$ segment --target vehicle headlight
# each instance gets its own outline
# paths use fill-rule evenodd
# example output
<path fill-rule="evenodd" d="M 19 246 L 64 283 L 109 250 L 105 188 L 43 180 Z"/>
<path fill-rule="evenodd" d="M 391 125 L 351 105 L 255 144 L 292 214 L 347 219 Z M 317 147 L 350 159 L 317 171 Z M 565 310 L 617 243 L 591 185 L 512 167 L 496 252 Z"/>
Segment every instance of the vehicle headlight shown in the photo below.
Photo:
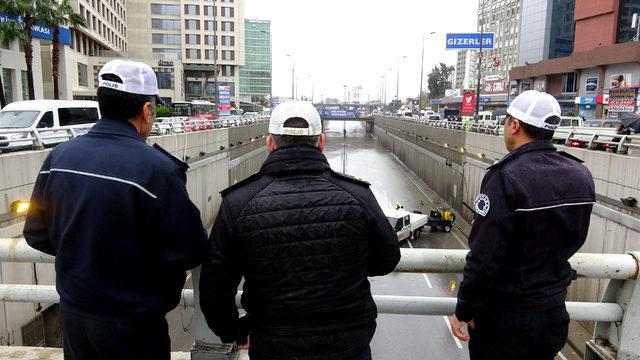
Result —
<path fill-rule="evenodd" d="M 18 133 L 20 134 L 16 134 L 10 135 L 8 136 L 9 140 L 15 140 L 22 139 L 26 139 L 28 135 L 27 133 Z"/>

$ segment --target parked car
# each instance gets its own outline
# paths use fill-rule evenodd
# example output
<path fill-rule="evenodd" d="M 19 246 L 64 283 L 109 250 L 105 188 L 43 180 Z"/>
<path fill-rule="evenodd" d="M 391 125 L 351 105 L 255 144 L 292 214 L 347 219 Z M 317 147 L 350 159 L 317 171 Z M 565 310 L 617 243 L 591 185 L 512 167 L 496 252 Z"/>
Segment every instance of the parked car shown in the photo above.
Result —
<path fill-rule="evenodd" d="M 39 100 L 11 102 L 0 111 L 0 151 L 12 151 L 24 149 L 32 149 L 34 132 L 38 132 L 44 146 L 53 146 L 69 139 L 67 127 L 71 129 L 77 136 L 86 133 L 92 125 L 96 123 L 100 116 L 98 103 L 94 101 Z"/>
<path fill-rule="evenodd" d="M 584 121 L 584 127 L 612 128 L 616 129 L 621 125 L 623 124 L 622 121 L 614 119 L 604 119 L 602 120 L 598 119 L 594 119 L 592 120 L 588 120 Z"/>
<path fill-rule="evenodd" d="M 584 118 L 580 117 L 576 117 L 562 116 L 560 122 L 559 127 L 580 127 L 584 126 Z"/>

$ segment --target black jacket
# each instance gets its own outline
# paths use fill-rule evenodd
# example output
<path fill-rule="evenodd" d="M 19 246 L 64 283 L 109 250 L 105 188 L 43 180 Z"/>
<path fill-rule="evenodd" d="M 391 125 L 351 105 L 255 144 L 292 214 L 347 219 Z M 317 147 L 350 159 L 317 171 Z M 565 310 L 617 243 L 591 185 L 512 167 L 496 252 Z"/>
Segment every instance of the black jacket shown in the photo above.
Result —
<path fill-rule="evenodd" d="M 149 147 L 131 124 L 102 118 L 87 134 L 54 147 L 46 159 L 35 184 L 23 235 L 31 247 L 55 256 L 56 283 L 63 307 L 69 310 L 112 317 L 143 316 L 166 313 L 178 304 L 186 276 L 185 271 L 199 265 L 206 247 L 206 233 L 201 223 L 199 211 L 189 199 L 185 185 L 187 165 L 163 151 Z"/>
<path fill-rule="evenodd" d="M 527 310 L 545 310 L 562 304 L 574 274 L 567 260 L 583 245 L 587 235 L 592 207 L 596 200 L 593 179 L 587 168 L 582 165 L 580 160 L 556 150 L 550 141 L 536 141 L 520 147 L 508 154 L 498 163 L 490 167 L 482 182 L 481 191 L 475 202 L 476 216 L 469 239 L 470 250 L 458 294 L 457 317 L 466 322 L 485 306 L 504 307 Z"/>
<path fill-rule="evenodd" d="M 223 192 L 223 201 L 211 235 L 209 257 L 204 261 L 200 283 L 200 301 L 207 323 L 225 343 L 236 340 L 238 314 L 234 300 L 241 277 L 245 278 L 242 305 L 252 318 L 254 328 L 264 333 L 283 336 L 295 336 L 333 333 L 356 326 L 373 325 L 377 314 L 367 277 L 384 275 L 394 270 L 400 257 L 397 237 L 374 197 L 367 183 L 332 171 L 323 154 L 311 146 L 299 145 L 278 149 L 270 154 L 259 173 Z"/>

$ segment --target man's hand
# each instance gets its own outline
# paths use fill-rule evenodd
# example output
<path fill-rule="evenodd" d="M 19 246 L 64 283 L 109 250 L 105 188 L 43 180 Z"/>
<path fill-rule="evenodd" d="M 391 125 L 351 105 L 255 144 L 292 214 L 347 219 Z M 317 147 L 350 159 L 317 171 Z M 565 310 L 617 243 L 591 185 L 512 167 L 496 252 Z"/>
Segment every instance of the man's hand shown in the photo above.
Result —
<path fill-rule="evenodd" d="M 247 336 L 247 340 L 246 343 L 242 344 L 237 344 L 237 342 L 233 344 L 235 345 L 239 348 L 238 349 L 244 350 L 249 349 L 250 345 L 250 336 Z"/>
<path fill-rule="evenodd" d="M 460 321 L 455 314 L 449 317 L 451 327 L 451 331 L 454 336 L 462 341 L 468 341 L 470 338 L 469 334 L 462 331 L 462 328 L 465 324 L 465 322 Z M 475 325 L 473 319 L 467 323 L 470 328 L 475 329 Z"/>

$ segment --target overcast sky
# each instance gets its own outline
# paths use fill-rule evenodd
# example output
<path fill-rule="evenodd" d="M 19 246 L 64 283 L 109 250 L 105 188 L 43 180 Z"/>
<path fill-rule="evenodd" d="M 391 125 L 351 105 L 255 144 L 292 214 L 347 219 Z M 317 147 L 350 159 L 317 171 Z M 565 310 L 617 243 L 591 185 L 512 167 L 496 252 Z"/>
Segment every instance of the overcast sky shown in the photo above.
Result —
<path fill-rule="evenodd" d="M 426 76 L 435 63 L 442 61 L 454 66 L 456 59 L 456 52 L 444 50 L 445 32 L 475 32 L 477 20 L 477 0 L 396 0 L 392 1 L 358 0 L 245 0 L 245 18 L 271 20 L 273 45 L 273 95 L 291 97 L 291 77 L 292 61 L 286 54 L 293 54 L 298 85 L 298 95 L 311 96 L 311 86 L 313 82 L 315 102 L 328 97 L 343 98 L 343 85 L 350 87 L 363 86 L 361 101 L 375 100 L 383 81 L 379 78 L 387 72 L 387 101 L 395 97 L 398 56 L 408 56 L 400 62 L 400 98 L 418 97 L 420 84 L 421 35 L 436 31 L 435 35 L 425 37 L 425 78 L 424 89 L 427 89 Z"/>

